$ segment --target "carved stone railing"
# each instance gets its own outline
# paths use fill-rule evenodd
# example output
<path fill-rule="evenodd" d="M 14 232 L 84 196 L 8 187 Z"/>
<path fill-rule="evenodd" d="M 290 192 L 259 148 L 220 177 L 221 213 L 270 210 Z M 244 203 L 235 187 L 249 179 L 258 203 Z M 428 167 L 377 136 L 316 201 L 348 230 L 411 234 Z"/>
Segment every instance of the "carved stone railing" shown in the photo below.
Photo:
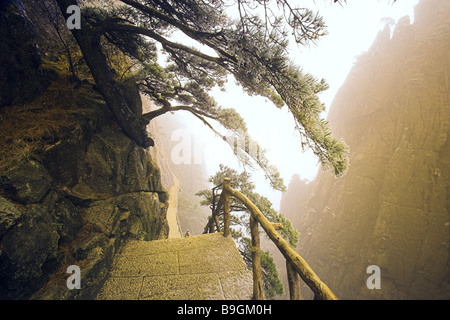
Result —
<path fill-rule="evenodd" d="M 337 298 L 331 290 L 323 283 L 306 262 L 276 230 L 282 228 L 282 224 L 275 224 L 270 222 L 261 212 L 245 195 L 231 187 L 230 179 L 225 177 L 222 187 L 222 192 L 216 205 L 213 193 L 213 212 L 204 230 L 204 233 L 222 232 L 219 220 L 219 214 L 223 205 L 223 233 L 224 237 L 230 237 L 230 197 L 232 196 L 239 200 L 250 212 L 250 226 L 252 251 L 253 277 L 253 300 L 265 300 L 262 282 L 261 257 L 261 253 L 259 231 L 259 224 L 285 257 L 290 295 L 291 300 L 300 300 L 300 278 L 307 284 L 314 294 L 314 299 L 323 300 L 337 300 Z"/>

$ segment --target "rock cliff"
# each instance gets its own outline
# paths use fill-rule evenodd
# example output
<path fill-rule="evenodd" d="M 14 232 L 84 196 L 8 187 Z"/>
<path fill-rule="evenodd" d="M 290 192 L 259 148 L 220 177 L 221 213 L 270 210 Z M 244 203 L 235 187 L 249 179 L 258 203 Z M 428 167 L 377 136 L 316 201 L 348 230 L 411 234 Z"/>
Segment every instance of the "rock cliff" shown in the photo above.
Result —
<path fill-rule="evenodd" d="M 332 103 L 329 118 L 334 134 L 344 139 L 351 149 L 350 168 L 344 178 L 336 179 L 327 172 L 320 172 L 314 182 L 306 184 L 295 177 L 282 201 L 281 209 L 301 232 L 299 251 L 328 286 L 342 299 L 450 299 L 450 247 L 449 243 L 450 177 L 450 103 L 449 86 L 450 62 L 450 2 L 443 0 L 422 0 L 415 9 L 415 19 L 412 25 L 407 17 L 400 19 L 391 37 L 388 27 L 381 31 L 370 49 L 360 56 Z M 369 265 L 379 265 L 381 272 L 381 289 L 367 289 L 366 282 L 368 276 L 366 270 Z"/>
<path fill-rule="evenodd" d="M 167 234 L 166 217 L 166 194 L 161 185 L 160 172 L 148 151 L 138 146 L 118 129 L 104 102 L 91 84 L 84 82 L 75 89 L 67 76 L 58 72 L 53 64 L 44 67 L 52 70 L 58 77 L 39 97 L 27 104 L 3 107 L 0 111 L 0 150 L 0 297 L 4 299 L 89 299 L 95 296 L 105 278 L 114 256 L 129 239 L 146 240 L 165 238 Z M 81 289 L 69 290 L 65 283 L 69 276 L 66 272 L 68 265 L 78 265 L 81 271 Z"/>

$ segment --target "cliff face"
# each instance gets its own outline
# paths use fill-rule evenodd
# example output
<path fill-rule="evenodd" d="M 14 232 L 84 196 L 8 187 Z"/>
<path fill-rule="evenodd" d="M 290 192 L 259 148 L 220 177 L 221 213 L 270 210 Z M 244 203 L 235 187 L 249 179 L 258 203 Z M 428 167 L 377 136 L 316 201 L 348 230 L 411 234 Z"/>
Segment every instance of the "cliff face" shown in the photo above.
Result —
<path fill-rule="evenodd" d="M 160 171 L 150 154 L 122 133 L 90 78 L 88 70 L 80 64 L 76 69 L 83 80 L 73 82 L 74 76 L 67 73 L 67 58 L 63 54 L 70 47 L 71 55 L 76 56 L 77 49 L 68 31 L 62 28 L 60 37 L 55 33 L 52 19 L 43 2 L 24 1 L 29 16 L 20 0 L 7 0 L 0 3 L 0 100 L 0 299 L 93 299 L 102 286 L 114 257 L 128 240 L 153 240 L 167 237 L 167 195 L 161 184 Z M 142 113 L 142 103 L 136 83 L 126 80 L 121 84 L 125 100 L 135 113 Z M 81 289 L 69 290 L 66 284 L 69 275 L 66 268 L 71 265 L 79 266 L 81 274 Z M 60 41 L 68 45 L 66 50 Z"/>
<path fill-rule="evenodd" d="M 94 297 L 101 286 L 114 256 L 128 239 L 149 240 L 163 238 L 167 235 L 165 216 L 166 210 L 166 194 L 161 185 L 159 170 L 147 151 L 139 147 L 117 128 L 104 102 L 88 82 L 75 89 L 65 76 L 60 75 L 43 94 L 29 104 L 5 107 L 0 110 L 1 143 L 0 168 L 0 297 L 11 299 L 89 299 Z M 66 281 L 69 276 L 66 272 L 68 265 L 78 265 L 81 271 L 81 290 L 67 290 Z"/>
<path fill-rule="evenodd" d="M 321 278 L 342 299 L 450 299 L 449 244 L 450 176 L 450 106 L 449 85 L 450 63 L 450 2 L 443 0 L 422 0 L 415 10 L 415 20 L 412 25 L 406 17 L 400 20 L 393 33 L 392 40 L 388 28 L 381 32 L 370 49 L 359 58 L 331 106 L 329 120 L 336 135 L 344 138 L 351 150 L 349 171 L 342 179 L 335 179 L 327 172 L 320 172 L 316 180 L 300 188 L 290 188 L 282 203 L 282 211 L 287 213 L 301 233 L 299 251 Z M 369 290 L 365 283 L 370 275 L 365 272 L 369 265 L 378 265 L 381 270 L 381 290 Z M 288 197 L 299 199 L 288 201 Z"/>

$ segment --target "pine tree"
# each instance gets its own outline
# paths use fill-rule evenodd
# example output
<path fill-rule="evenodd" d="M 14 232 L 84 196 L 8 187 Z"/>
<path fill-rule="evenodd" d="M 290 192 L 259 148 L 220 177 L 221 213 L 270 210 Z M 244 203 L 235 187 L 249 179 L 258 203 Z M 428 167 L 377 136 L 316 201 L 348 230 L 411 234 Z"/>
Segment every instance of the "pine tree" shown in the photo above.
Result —
<path fill-rule="evenodd" d="M 266 97 L 278 108 L 286 106 L 292 115 L 301 137 L 301 145 L 312 150 L 325 167 L 331 167 L 336 175 L 342 175 L 347 167 L 347 146 L 339 139 L 333 137 L 329 125 L 320 115 L 325 108 L 317 94 L 328 88 L 326 82 L 302 71 L 301 67 L 294 64 L 289 55 L 288 40 L 290 36 L 300 45 L 306 45 L 317 40 L 326 33 L 326 26 L 318 13 L 306 8 L 295 7 L 286 0 L 205 0 L 120 0 L 95 6 L 95 1 L 83 1 L 82 28 L 71 30 L 80 47 L 98 88 L 124 132 L 134 139 L 141 146 L 147 147 L 153 144 L 145 129 L 147 124 L 154 118 L 167 112 L 182 111 L 190 112 L 218 135 L 228 142 L 243 163 L 257 165 L 264 171 L 272 186 L 282 191 L 285 187 L 276 168 L 270 165 L 264 155 L 263 149 L 250 138 L 243 118 L 230 106 L 219 106 L 209 92 L 214 86 L 222 87 L 230 74 L 247 94 Z M 123 98 L 104 53 L 105 43 L 112 44 L 129 57 L 132 67 L 132 73 L 142 91 L 150 97 L 159 108 L 145 114 L 134 114 Z M 201 45 L 204 50 L 172 40 L 174 33 L 180 34 Z M 77 4 L 77 0 L 56 0 L 67 20 L 66 8 L 70 5 Z M 158 47 L 168 57 L 168 64 L 163 66 L 158 63 Z M 224 130 L 236 138 L 226 139 Z"/>

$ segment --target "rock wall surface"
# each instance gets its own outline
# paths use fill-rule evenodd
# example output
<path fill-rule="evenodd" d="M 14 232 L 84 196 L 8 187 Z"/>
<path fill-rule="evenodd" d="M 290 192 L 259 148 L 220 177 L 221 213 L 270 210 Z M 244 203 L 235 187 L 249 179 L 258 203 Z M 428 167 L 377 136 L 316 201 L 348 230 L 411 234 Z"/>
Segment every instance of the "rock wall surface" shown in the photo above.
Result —
<path fill-rule="evenodd" d="M 449 223 L 450 201 L 450 114 L 449 78 L 450 72 L 450 2 L 443 0 L 422 0 L 415 9 L 414 24 L 406 17 L 399 21 L 391 37 L 388 27 L 381 31 L 370 49 L 360 56 L 334 100 L 329 113 L 329 120 L 335 135 L 344 138 L 351 150 L 349 171 L 342 179 L 336 179 L 328 172 L 320 172 L 314 182 L 306 184 L 295 178 L 282 201 L 281 209 L 301 232 L 299 251 L 324 282 L 342 299 L 450 299 L 450 228 Z M 381 271 L 381 289 L 367 289 L 366 282 L 368 276 L 366 270 L 369 265 L 378 265 Z"/>
<path fill-rule="evenodd" d="M 66 77 L 60 76 L 43 94 L 29 104 L 12 107 L 4 107 L 0 112 L 1 127 L 0 142 L 2 149 L 0 160 L 0 299 L 92 299 L 101 287 L 114 256 L 129 239 L 146 240 L 167 238 L 166 215 L 166 193 L 161 185 L 160 172 L 148 151 L 138 146 L 120 131 L 108 111 L 104 101 L 88 82 L 75 89 Z M 81 273 L 81 289 L 69 290 L 65 283 L 69 276 L 66 272 L 68 265 L 79 265 Z M 31 144 L 33 148 L 24 148 Z"/>
<path fill-rule="evenodd" d="M 0 86 L 2 89 L 0 92 L 0 108 L 7 105 L 15 104 L 25 102 L 37 96 L 47 84 L 41 65 L 41 54 L 36 43 L 34 26 L 27 16 L 25 9 L 20 1 L 16 0 L 3 0 L 0 4 Z"/>

